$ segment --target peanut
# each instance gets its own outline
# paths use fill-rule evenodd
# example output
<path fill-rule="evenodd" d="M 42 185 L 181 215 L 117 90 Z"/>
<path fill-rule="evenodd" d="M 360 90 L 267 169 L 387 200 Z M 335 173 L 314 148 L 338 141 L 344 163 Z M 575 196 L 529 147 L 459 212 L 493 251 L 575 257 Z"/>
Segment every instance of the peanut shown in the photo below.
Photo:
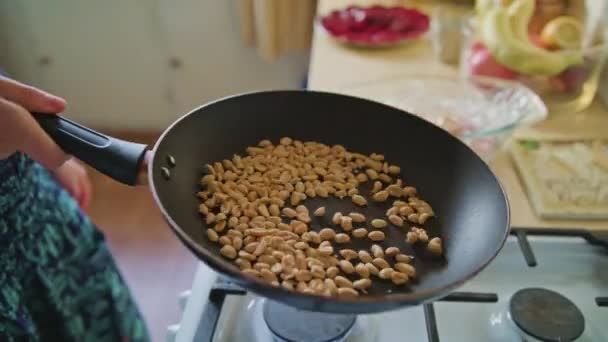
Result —
<path fill-rule="evenodd" d="M 370 262 L 367 262 L 365 265 L 365 266 L 370 274 L 373 275 L 379 275 L 379 271 L 380 272 L 377 267 Z"/>
<path fill-rule="evenodd" d="M 382 279 L 391 279 L 392 274 L 395 272 L 394 269 L 390 268 L 385 268 L 379 271 L 378 276 Z"/>
<path fill-rule="evenodd" d="M 217 242 L 219 240 L 219 236 L 215 230 L 211 229 L 207 229 L 207 236 L 209 240 L 213 242 Z"/>
<path fill-rule="evenodd" d="M 333 215 L 332 220 L 332 222 L 336 225 L 340 225 L 343 217 L 341 212 L 337 212 Z"/>
<path fill-rule="evenodd" d="M 353 288 L 360 290 L 364 290 L 372 286 L 372 282 L 370 279 L 366 278 L 361 278 L 363 279 L 356 280 L 353 284 Z"/>
<path fill-rule="evenodd" d="M 372 263 L 380 269 L 389 268 L 390 266 L 386 260 L 382 258 L 374 258 L 372 262 Z"/>
<path fill-rule="evenodd" d="M 388 191 L 385 190 L 381 190 L 381 191 L 376 192 L 372 197 L 373 200 L 377 202 L 383 202 L 387 200 L 389 195 Z"/>
<path fill-rule="evenodd" d="M 340 268 L 344 273 L 349 274 L 353 273 L 355 271 L 354 267 L 350 261 L 346 260 L 340 260 L 339 263 Z"/>
<path fill-rule="evenodd" d="M 334 239 L 336 234 L 334 230 L 330 228 L 324 228 L 319 231 L 319 237 L 324 241 L 328 240 L 332 240 Z"/>
<path fill-rule="evenodd" d="M 353 213 L 355 212 L 349 214 L 349 215 L 354 223 L 361 223 L 365 222 L 366 218 L 363 214 L 359 213 Z"/>
<path fill-rule="evenodd" d="M 336 243 L 341 244 L 350 242 L 350 236 L 344 233 L 338 233 L 340 234 L 336 234 L 334 240 Z"/>
<path fill-rule="evenodd" d="M 338 296 L 343 297 L 349 298 L 356 297 L 359 295 L 357 291 L 355 289 L 346 287 L 339 287 L 337 291 L 338 295 Z"/>
<path fill-rule="evenodd" d="M 373 231 L 368 233 L 368 238 L 373 241 L 381 241 L 385 239 L 385 235 L 384 232 L 380 231 Z"/>
<path fill-rule="evenodd" d="M 370 248 L 370 250 L 375 258 L 384 258 L 384 252 L 381 246 L 377 245 L 378 244 L 373 244 Z"/>
<path fill-rule="evenodd" d="M 409 279 L 409 277 L 405 274 L 401 272 L 396 271 L 391 273 L 390 278 L 393 283 L 397 285 L 401 285 L 407 283 Z"/>
<path fill-rule="evenodd" d="M 431 239 L 428 243 L 427 248 L 430 252 L 436 255 L 442 255 L 443 253 L 442 246 L 442 242 L 440 238 L 436 237 Z"/>
<path fill-rule="evenodd" d="M 371 262 L 373 259 L 371 255 L 366 251 L 365 250 L 361 250 L 358 252 L 358 256 L 361 261 L 365 263 Z"/>
<path fill-rule="evenodd" d="M 349 232 L 347 231 L 351 231 L 353 228 L 352 222 L 352 218 L 348 216 L 342 216 L 341 219 L 340 225 L 343 230 Z"/>
<path fill-rule="evenodd" d="M 360 277 L 364 278 L 368 278 L 370 274 L 370 272 L 368 268 L 363 263 L 359 263 L 355 266 L 355 270 L 359 275 Z"/>
<path fill-rule="evenodd" d="M 415 268 L 411 265 L 406 263 L 401 263 L 399 262 L 394 264 L 394 268 L 398 271 L 408 275 L 408 277 L 415 277 L 416 273 L 416 272 Z"/>
<path fill-rule="evenodd" d="M 410 263 L 412 259 L 410 256 L 403 254 L 398 254 L 396 255 L 395 256 L 395 260 L 398 262 L 406 263 Z"/>
<path fill-rule="evenodd" d="M 399 227 L 403 226 L 404 222 L 402 218 L 400 216 L 394 215 L 390 215 L 388 218 L 390 222 L 394 225 Z"/>
<path fill-rule="evenodd" d="M 385 220 L 381 219 L 374 219 L 371 221 L 371 225 L 375 228 L 379 229 L 384 228 L 387 226 L 387 222 Z"/>
<path fill-rule="evenodd" d="M 363 196 L 359 195 L 353 195 L 352 198 L 352 202 L 357 205 L 359 206 L 363 206 L 367 205 L 367 201 Z"/>
<path fill-rule="evenodd" d="M 319 207 L 314 211 L 313 215 L 319 217 L 324 216 L 326 212 L 325 207 Z"/>
<path fill-rule="evenodd" d="M 231 259 L 232 259 L 236 258 L 237 254 L 237 252 L 233 246 L 228 244 L 226 244 L 220 249 L 220 253 L 225 257 Z"/>
<path fill-rule="evenodd" d="M 342 276 L 337 276 L 333 279 L 334 281 L 338 287 L 345 287 L 352 288 L 353 286 L 352 282 L 348 279 Z"/>
<path fill-rule="evenodd" d="M 347 260 L 351 260 L 357 258 L 358 255 L 357 252 L 351 249 L 344 249 L 339 252 L 339 253 L 343 258 Z"/>
<path fill-rule="evenodd" d="M 354 229 L 352 232 L 353 237 L 358 238 L 362 238 L 366 236 L 367 236 L 368 232 L 367 229 L 363 228 L 356 228 L 358 229 Z"/>

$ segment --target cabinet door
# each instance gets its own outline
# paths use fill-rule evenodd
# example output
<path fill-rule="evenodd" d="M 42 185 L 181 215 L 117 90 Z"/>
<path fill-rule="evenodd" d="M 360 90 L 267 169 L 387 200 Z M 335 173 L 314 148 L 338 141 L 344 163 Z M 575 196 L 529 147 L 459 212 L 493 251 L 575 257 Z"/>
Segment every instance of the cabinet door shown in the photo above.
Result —
<path fill-rule="evenodd" d="M 168 94 L 167 56 L 160 39 L 158 15 L 154 1 L 136 1 L 108 0 L 100 1 L 60 0 L 48 1 L 24 0 L 3 2 L 3 9 L 13 11 L 3 13 L 2 18 L 16 14 L 22 20 L 12 20 L 7 24 L 13 24 L 12 34 L 6 37 L 14 48 L 10 52 L 12 61 L 24 58 L 25 62 L 14 63 L 17 75 L 26 75 L 25 79 L 34 80 L 37 85 L 63 96 L 68 100 L 68 116 L 87 124 L 109 129 L 162 129 L 172 121 L 172 107 Z M 23 28 L 30 33 L 29 47 L 21 41 Z M 20 3 L 10 5 L 5 3 Z"/>
<path fill-rule="evenodd" d="M 235 1 L 165 0 L 158 0 L 162 24 L 171 58 L 175 62 L 170 77 L 177 110 L 176 114 L 185 112 L 205 102 L 236 93 L 262 89 L 295 88 L 300 86 L 306 74 L 307 56 L 302 55 L 292 56 L 285 56 L 273 63 L 266 62 L 261 59 L 254 48 L 246 47 L 240 36 L 239 19 Z"/>

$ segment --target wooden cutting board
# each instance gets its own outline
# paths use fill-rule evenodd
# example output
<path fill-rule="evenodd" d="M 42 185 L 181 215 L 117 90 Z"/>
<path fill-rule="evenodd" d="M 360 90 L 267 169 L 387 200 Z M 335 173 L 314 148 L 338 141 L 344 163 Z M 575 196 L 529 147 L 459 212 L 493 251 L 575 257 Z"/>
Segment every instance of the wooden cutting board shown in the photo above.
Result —
<path fill-rule="evenodd" d="M 571 220 L 575 219 L 594 220 L 608 220 L 608 140 L 600 139 L 586 139 L 588 140 L 558 141 L 521 140 L 513 143 L 510 148 L 510 152 L 531 205 L 538 216 L 545 219 Z"/>

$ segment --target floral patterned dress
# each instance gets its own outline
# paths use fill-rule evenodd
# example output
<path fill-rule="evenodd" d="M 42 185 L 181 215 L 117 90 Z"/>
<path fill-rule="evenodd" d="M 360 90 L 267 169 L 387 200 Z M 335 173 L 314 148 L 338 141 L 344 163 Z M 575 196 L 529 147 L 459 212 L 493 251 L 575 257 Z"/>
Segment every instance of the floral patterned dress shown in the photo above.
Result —
<path fill-rule="evenodd" d="M 103 236 L 94 226 L 71 197 L 53 178 L 46 170 L 23 154 L 18 153 L 5 160 L 0 160 L 0 341 L 149 341 L 144 321 L 105 244 Z"/>

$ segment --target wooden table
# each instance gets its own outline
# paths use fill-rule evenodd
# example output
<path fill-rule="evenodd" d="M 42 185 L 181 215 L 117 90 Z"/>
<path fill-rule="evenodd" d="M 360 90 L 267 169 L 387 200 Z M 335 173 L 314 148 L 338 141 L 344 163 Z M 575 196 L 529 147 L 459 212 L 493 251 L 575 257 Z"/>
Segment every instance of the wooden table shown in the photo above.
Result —
<path fill-rule="evenodd" d="M 440 63 L 433 53 L 429 40 L 421 40 L 402 48 L 383 50 L 355 50 L 335 44 L 319 27 L 315 27 L 309 73 L 309 88 L 316 90 L 337 91 L 351 84 L 392 77 L 396 75 L 434 74 L 442 76 L 457 77 L 458 71 L 455 67 Z M 608 221 L 586 221 L 572 220 L 564 221 L 539 219 L 533 212 L 510 159 L 505 153 L 500 153 L 491 163 L 492 168 L 507 191 L 511 206 L 513 226 L 544 228 L 584 228 L 594 230 L 608 230 Z M 553 116 L 535 127 L 517 132 L 517 136 L 558 139 L 592 138 L 608 138 L 608 111 L 597 101 L 588 110 L 580 114 L 564 116 Z M 334 8 L 345 6 L 352 3 L 367 4 L 371 3 L 398 4 L 406 3 L 411 6 L 415 6 L 429 13 L 435 5 L 429 1 L 414 2 L 410 1 L 388 0 L 383 1 L 319 0 L 318 13 L 326 13 Z"/>

